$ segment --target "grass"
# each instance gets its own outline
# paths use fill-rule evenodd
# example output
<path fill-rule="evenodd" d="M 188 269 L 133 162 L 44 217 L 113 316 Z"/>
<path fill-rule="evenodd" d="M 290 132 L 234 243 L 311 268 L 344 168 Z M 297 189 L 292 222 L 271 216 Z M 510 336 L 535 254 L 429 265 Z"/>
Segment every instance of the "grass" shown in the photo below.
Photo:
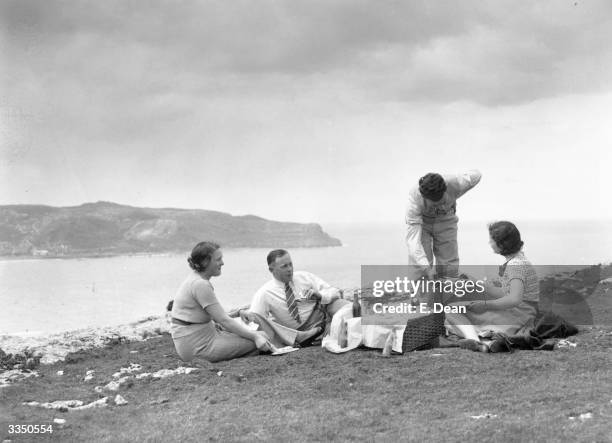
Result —
<path fill-rule="evenodd" d="M 360 349 L 336 356 L 319 348 L 308 348 L 279 357 L 259 356 L 213 364 L 198 360 L 188 365 L 198 367 L 199 371 L 159 380 L 141 379 L 122 386 L 119 392 L 129 403 L 119 407 L 111 401 L 108 407 L 96 410 L 61 412 L 22 405 L 27 401 L 81 400 L 87 403 L 104 396 L 93 391 L 96 385 L 102 386 L 113 379 L 112 374 L 134 362 L 142 365 L 142 372 L 151 372 L 185 365 L 177 358 L 171 338 L 168 334 L 137 342 L 119 342 L 107 347 L 69 354 L 65 361 L 39 367 L 40 377 L 27 379 L 0 390 L 0 438 L 15 441 L 94 441 L 117 442 L 148 441 L 329 441 L 371 440 L 380 441 L 542 441 L 612 441 L 612 353 L 612 298 L 607 287 L 601 286 L 587 298 L 589 318 L 604 326 L 583 327 L 579 335 L 571 338 L 577 347 L 552 351 L 518 351 L 512 354 L 481 354 L 455 348 L 437 349 L 382 358 L 379 350 Z M 66 418 L 65 426 L 54 425 L 53 435 L 8 435 L 9 424 L 51 424 L 54 418 Z M 570 313 L 584 304 L 584 299 L 573 297 L 556 306 Z M 95 379 L 86 383 L 83 379 L 87 370 L 95 370 Z M 485 413 L 494 414 L 494 418 L 471 418 Z M 580 414 L 592 413 L 592 418 L 580 420 Z"/>
<path fill-rule="evenodd" d="M 123 406 L 110 405 L 103 409 L 63 413 L 21 405 L 25 401 L 47 401 L 77 399 L 89 402 L 101 397 L 92 389 L 111 380 L 112 374 L 130 363 L 140 363 L 146 372 L 180 366 L 169 336 L 73 354 L 66 361 L 41 367 L 41 377 L 28 379 L 0 391 L 0 437 L 18 441 L 189 441 L 317 440 L 448 441 L 611 441 L 610 424 L 612 413 L 612 368 L 609 348 L 612 344 L 612 328 L 588 328 L 574 339 L 578 344 L 577 348 L 553 351 L 520 351 L 513 354 L 481 354 L 458 349 L 439 349 L 382 358 L 379 351 L 359 350 L 340 355 L 328 353 L 320 348 L 308 348 L 281 357 L 261 356 L 215 364 L 199 361 L 191 365 L 199 367 L 200 371 L 159 380 L 136 380 L 118 391 L 130 404 Z M 8 434 L 8 423 L 50 423 L 56 417 L 67 419 L 65 427 L 54 426 L 54 434 L 20 437 Z M 590 411 L 594 418 L 583 421 L 569 418 Z M 97 371 L 93 382 L 82 381 L 88 369 Z M 483 413 L 497 414 L 496 418 L 472 419 Z M 55 375 L 61 368 L 63 376 Z"/>

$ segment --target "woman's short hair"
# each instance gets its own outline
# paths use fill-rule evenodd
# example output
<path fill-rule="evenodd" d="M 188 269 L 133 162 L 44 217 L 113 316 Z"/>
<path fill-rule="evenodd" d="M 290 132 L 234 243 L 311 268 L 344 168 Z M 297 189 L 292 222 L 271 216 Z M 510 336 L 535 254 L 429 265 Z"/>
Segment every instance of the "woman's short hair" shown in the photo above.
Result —
<path fill-rule="evenodd" d="M 187 260 L 190 267 L 194 270 L 198 272 L 204 271 L 210 262 L 212 256 L 215 251 L 221 247 L 217 244 L 209 241 L 204 241 L 199 243 L 193 248 L 190 256 Z"/>
<path fill-rule="evenodd" d="M 500 250 L 499 254 L 507 256 L 519 252 L 524 243 L 521 239 L 520 233 L 516 226 L 512 223 L 507 221 L 498 221 L 488 225 L 490 236 L 495 242 Z"/>
<path fill-rule="evenodd" d="M 439 201 L 443 196 L 447 189 L 447 185 L 444 179 L 440 174 L 436 173 L 429 173 L 419 179 L 419 190 L 422 196 L 429 199 L 433 201 Z"/>

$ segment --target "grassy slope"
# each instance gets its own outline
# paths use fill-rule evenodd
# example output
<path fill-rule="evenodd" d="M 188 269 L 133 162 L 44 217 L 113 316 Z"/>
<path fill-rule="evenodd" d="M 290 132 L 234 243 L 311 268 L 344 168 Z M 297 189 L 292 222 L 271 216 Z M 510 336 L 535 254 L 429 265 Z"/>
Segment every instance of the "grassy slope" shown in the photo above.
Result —
<path fill-rule="evenodd" d="M 118 391 L 130 402 L 125 406 L 111 405 L 105 409 L 63 413 L 21 405 L 25 401 L 81 400 L 88 402 L 100 398 L 93 388 L 111 381 L 112 374 L 131 363 L 140 363 L 146 373 L 180 366 L 170 337 L 166 335 L 142 342 L 126 343 L 69 355 L 66 361 L 40 368 L 41 377 L 28 379 L 0 391 L 0 439 L 29 440 L 8 435 L 8 423 L 49 423 L 56 417 L 67 418 L 67 426 L 50 435 L 28 438 L 33 441 L 127 441 L 278 440 L 349 440 L 360 439 L 390 441 L 612 441 L 612 298 L 607 287 L 601 287 L 587 299 L 594 319 L 605 326 L 584 328 L 573 340 L 579 345 L 575 348 L 553 351 L 519 351 L 512 354 L 480 354 L 458 349 L 437 349 L 383 359 L 378 351 L 358 350 L 341 355 L 330 354 L 319 348 L 308 348 L 281 357 L 261 356 L 234 360 L 214 365 L 201 361 L 190 364 L 200 368 L 198 372 L 159 380 L 136 380 Z M 591 411 L 593 418 L 583 422 L 568 417 Z M 93 382 L 84 382 L 83 377 L 89 368 L 97 371 Z M 475 420 L 469 416 L 486 413 L 497 414 L 497 418 Z M 60 369 L 65 371 L 61 378 L 55 374 Z"/>
<path fill-rule="evenodd" d="M 110 381 L 112 373 L 131 362 L 141 363 L 146 372 L 179 366 L 170 337 L 166 336 L 144 342 L 124 344 L 76 355 L 64 362 L 41 368 L 42 377 L 25 381 L 0 391 L 0 438 L 8 438 L 7 423 L 49 423 L 55 417 L 67 418 L 67 427 L 55 430 L 50 441 L 124 441 L 281 440 L 378 439 L 382 440 L 475 441 L 609 441 L 612 437 L 610 425 L 612 414 L 612 368 L 609 348 L 612 344 L 612 328 L 607 327 L 604 335 L 601 328 L 591 328 L 573 339 L 579 344 L 571 350 L 545 351 L 522 351 L 511 354 L 480 354 L 457 349 L 431 350 L 383 359 L 378 351 L 360 350 L 336 356 L 315 347 L 280 357 L 258 356 L 213 365 L 197 361 L 200 371 L 156 381 L 139 380 L 119 391 L 130 403 L 122 407 L 111 405 L 105 409 L 65 413 L 24 406 L 20 402 L 32 400 L 45 401 L 76 399 L 91 401 L 99 397 L 92 388 Z M 570 415 L 591 411 L 594 418 L 585 422 L 568 419 Z M 95 382 L 85 382 L 81 379 L 89 368 L 97 370 Z M 486 412 L 497 414 L 498 418 L 476 420 L 469 417 Z M 55 374 L 60 368 L 66 372 L 61 378 Z M 169 399 L 166 403 L 151 404 L 162 399 Z M 31 440 L 44 441 L 39 435 Z M 14 442 L 24 440 L 11 436 Z"/>

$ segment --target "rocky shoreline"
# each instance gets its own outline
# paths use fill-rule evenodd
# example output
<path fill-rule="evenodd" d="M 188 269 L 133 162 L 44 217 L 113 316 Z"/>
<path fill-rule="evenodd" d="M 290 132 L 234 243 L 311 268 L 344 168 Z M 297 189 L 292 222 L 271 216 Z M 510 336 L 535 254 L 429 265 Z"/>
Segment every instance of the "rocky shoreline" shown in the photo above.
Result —
<path fill-rule="evenodd" d="M 37 376 L 36 370 L 40 364 L 50 364 L 63 360 L 71 353 L 132 341 L 140 341 L 159 336 L 170 331 L 170 325 L 166 318 L 161 317 L 150 317 L 128 324 L 113 327 L 89 328 L 46 335 L 36 336 L 0 335 L 0 388 L 7 386 L 17 381 L 33 376 Z"/>
<path fill-rule="evenodd" d="M 0 368 L 7 369 L 32 369 L 23 358 L 37 359 L 41 364 L 50 364 L 63 359 L 70 353 L 129 341 L 139 341 L 169 332 L 169 324 L 166 318 L 160 317 L 149 317 L 129 324 L 111 327 L 89 328 L 46 335 L 36 336 L 0 335 L 0 358 L 3 364 Z M 13 353 L 14 364 L 23 366 L 10 368 L 6 366 L 11 363 L 6 357 Z"/>

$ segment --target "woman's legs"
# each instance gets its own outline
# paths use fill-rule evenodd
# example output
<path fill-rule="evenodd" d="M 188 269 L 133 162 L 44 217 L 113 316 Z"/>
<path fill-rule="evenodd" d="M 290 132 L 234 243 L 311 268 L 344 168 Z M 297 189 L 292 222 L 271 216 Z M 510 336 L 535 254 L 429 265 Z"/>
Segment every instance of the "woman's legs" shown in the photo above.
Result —
<path fill-rule="evenodd" d="M 488 352 L 489 349 L 486 343 L 481 342 L 481 341 L 475 326 L 469 323 L 468 319 L 463 314 L 447 314 L 446 319 L 446 327 L 449 332 L 463 338 L 462 340 L 459 340 L 457 344 L 462 348 L 480 352 Z"/>
<path fill-rule="evenodd" d="M 448 331 L 458 336 L 466 339 L 475 340 L 479 341 L 479 337 L 476 329 L 474 325 L 470 324 L 469 320 L 464 315 L 460 314 L 452 313 L 454 314 L 446 314 L 446 326 Z"/>
<path fill-rule="evenodd" d="M 217 362 L 250 355 L 257 355 L 259 352 L 254 342 L 227 331 L 221 331 L 215 338 L 206 348 L 199 351 L 196 355 L 205 359 L 211 362 Z"/>

